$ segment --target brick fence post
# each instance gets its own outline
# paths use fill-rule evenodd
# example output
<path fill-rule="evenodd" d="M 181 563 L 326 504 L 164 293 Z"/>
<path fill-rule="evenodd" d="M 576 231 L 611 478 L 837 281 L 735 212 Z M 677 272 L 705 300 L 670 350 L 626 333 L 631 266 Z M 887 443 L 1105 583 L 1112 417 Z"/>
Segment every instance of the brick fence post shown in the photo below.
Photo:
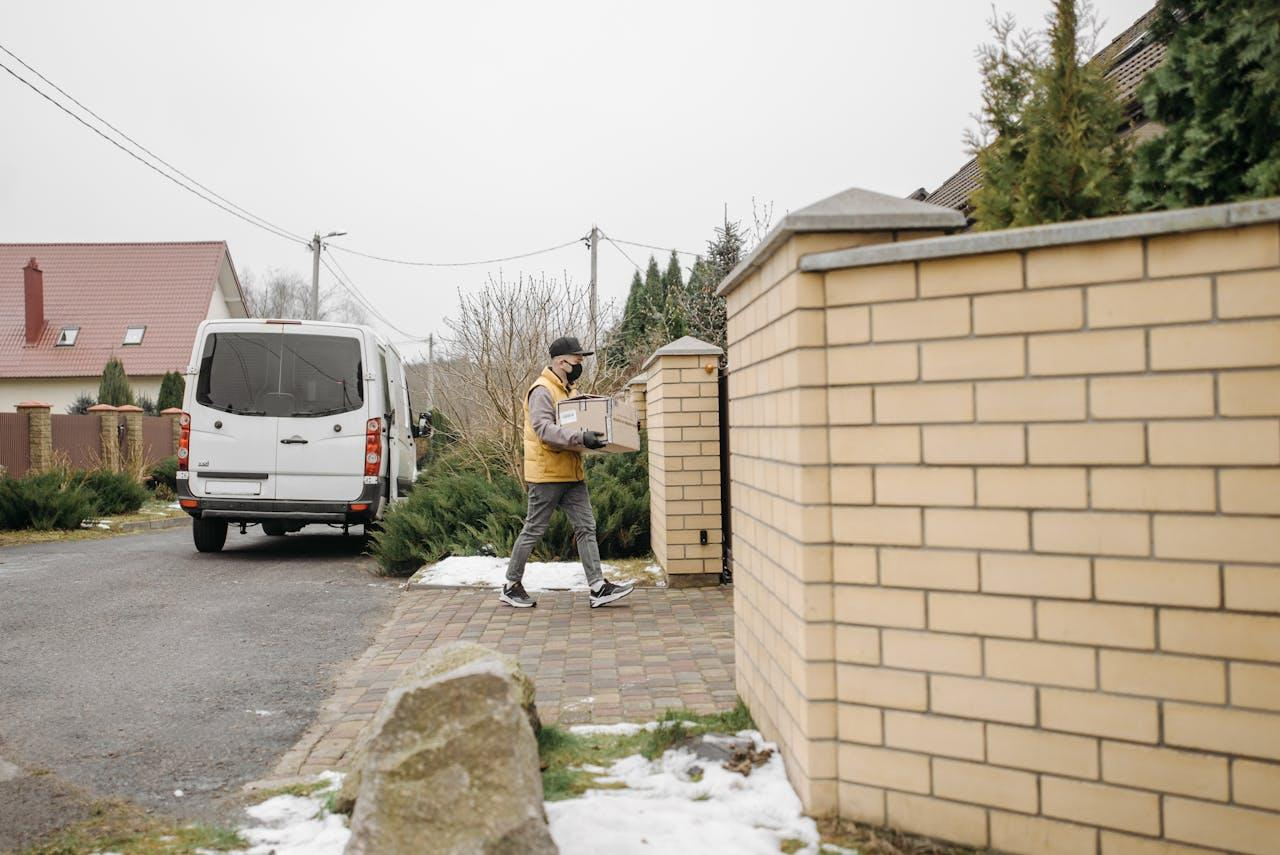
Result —
<path fill-rule="evenodd" d="M 183 409 L 176 407 L 172 407 L 161 410 L 160 415 L 169 417 L 171 421 L 172 431 L 172 446 L 171 450 L 172 454 L 176 455 L 180 438 L 181 428 L 179 421 Z"/>
<path fill-rule="evenodd" d="M 28 418 L 27 430 L 29 453 L 29 471 L 41 471 L 49 468 L 52 464 L 52 454 L 53 450 L 52 439 L 51 404 L 38 401 L 23 401 L 16 405 L 17 412 L 26 414 Z"/>
<path fill-rule="evenodd" d="M 116 407 L 106 404 L 98 404 L 88 408 L 86 413 L 98 415 L 99 421 L 100 456 L 102 467 L 110 471 L 115 471 L 120 468 L 119 418 Z"/>
<path fill-rule="evenodd" d="M 723 558 L 723 529 L 721 516 L 718 372 L 721 348 L 688 336 L 658 349 L 646 363 L 647 378 L 644 391 L 645 419 L 648 433 L 651 510 L 651 542 L 655 557 L 667 574 L 671 587 L 708 586 L 718 584 Z"/>
<path fill-rule="evenodd" d="M 144 448 L 142 426 L 142 420 L 143 410 L 135 405 L 124 405 L 117 408 L 117 412 L 124 414 L 125 421 L 127 457 L 122 462 L 127 463 L 141 460 Z"/>
<path fill-rule="evenodd" d="M 638 427 L 642 429 L 646 428 L 646 394 L 647 374 L 641 374 L 629 381 L 627 387 L 629 394 L 629 402 L 636 410 Z"/>

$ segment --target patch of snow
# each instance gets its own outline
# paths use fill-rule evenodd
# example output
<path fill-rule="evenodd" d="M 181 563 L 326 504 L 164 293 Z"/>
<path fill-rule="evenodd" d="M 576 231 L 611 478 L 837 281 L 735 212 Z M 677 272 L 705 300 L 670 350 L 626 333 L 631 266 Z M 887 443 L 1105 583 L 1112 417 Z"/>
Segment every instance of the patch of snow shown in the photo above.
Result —
<path fill-rule="evenodd" d="M 450 556 L 414 575 L 414 586 L 481 587 L 496 590 L 504 586 L 508 558 L 481 555 L 477 556 Z M 588 587 L 581 562 L 530 562 L 526 565 L 523 583 L 527 591 L 587 591 Z M 605 562 L 601 568 L 607 572 L 616 568 Z"/>
<path fill-rule="evenodd" d="M 241 855 L 342 855 L 350 836 L 345 815 L 326 813 L 324 806 L 324 794 L 340 785 L 342 774 L 326 771 L 320 777 L 329 783 L 329 787 L 311 796 L 280 795 L 249 807 L 245 810 L 259 825 L 239 828 L 240 835 L 251 844 L 250 848 L 241 851 Z"/>
<path fill-rule="evenodd" d="M 661 852 L 777 854 L 783 840 L 799 841 L 808 855 L 819 854 L 820 839 L 814 820 L 804 816 L 801 803 L 786 777 L 782 757 L 777 753 L 746 777 L 680 748 L 667 751 L 659 760 L 649 761 L 638 754 L 615 762 L 599 782 L 624 785 L 625 789 L 591 790 L 579 798 L 546 803 L 552 836 L 563 855 L 585 855 L 600 852 L 622 855 Z M 743 731 L 740 736 L 751 739 L 758 749 L 770 748 L 755 731 Z"/>
<path fill-rule="evenodd" d="M 275 711 L 257 709 L 259 710 L 245 710 L 245 712 L 251 712 L 257 716 L 262 717 L 266 717 L 274 715 Z"/>
<path fill-rule="evenodd" d="M 185 795 L 184 790 L 180 789 L 176 789 L 172 792 L 174 796 L 180 798 Z"/>

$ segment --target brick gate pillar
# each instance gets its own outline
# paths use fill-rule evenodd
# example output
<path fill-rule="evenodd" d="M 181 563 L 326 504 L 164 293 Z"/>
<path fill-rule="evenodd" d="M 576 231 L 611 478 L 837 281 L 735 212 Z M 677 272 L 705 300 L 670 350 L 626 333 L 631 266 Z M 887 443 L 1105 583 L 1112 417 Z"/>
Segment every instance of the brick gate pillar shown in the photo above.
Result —
<path fill-rule="evenodd" d="M 52 464 L 52 437 L 51 404 L 38 401 L 24 401 L 16 405 L 17 412 L 26 414 L 28 418 L 29 471 L 41 471 L 49 468 Z"/>
<path fill-rule="evenodd" d="M 723 349 L 691 337 L 684 337 L 657 350 L 644 366 L 647 373 L 644 401 L 648 437 L 652 548 L 672 587 L 705 586 L 718 584 L 722 567 L 723 531 L 721 514 L 718 368 Z"/>
<path fill-rule="evenodd" d="M 126 462 L 142 460 L 144 446 L 142 422 L 143 409 L 134 405 L 124 405 L 116 408 L 118 412 L 124 415 L 126 434 Z"/>
<path fill-rule="evenodd" d="M 88 408 L 86 413 L 95 414 L 99 417 L 100 458 L 103 468 L 112 471 L 117 471 L 120 467 L 119 416 L 115 407 L 107 404 L 98 404 Z"/>

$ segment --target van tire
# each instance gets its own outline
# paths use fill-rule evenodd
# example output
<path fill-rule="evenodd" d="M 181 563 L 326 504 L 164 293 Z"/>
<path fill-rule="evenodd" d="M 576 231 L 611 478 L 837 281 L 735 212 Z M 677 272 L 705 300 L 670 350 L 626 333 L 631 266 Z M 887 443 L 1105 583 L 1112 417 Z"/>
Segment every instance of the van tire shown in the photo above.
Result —
<path fill-rule="evenodd" d="M 264 533 L 269 536 L 283 536 L 287 534 L 288 530 L 283 522 L 269 521 L 264 521 L 261 525 Z"/>
<path fill-rule="evenodd" d="M 201 518 L 193 519 L 193 538 L 196 549 L 200 552 L 207 553 L 221 551 L 226 541 L 228 526 L 227 522 L 219 520 L 208 520 Z"/>

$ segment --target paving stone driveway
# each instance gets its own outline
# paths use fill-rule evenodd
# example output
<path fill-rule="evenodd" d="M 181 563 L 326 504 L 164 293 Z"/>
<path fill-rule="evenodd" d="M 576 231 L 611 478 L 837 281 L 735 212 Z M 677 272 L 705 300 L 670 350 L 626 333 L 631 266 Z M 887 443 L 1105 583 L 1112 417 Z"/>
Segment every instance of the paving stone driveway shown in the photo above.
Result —
<path fill-rule="evenodd" d="M 520 610 L 499 606 L 493 590 L 439 588 L 406 590 L 391 619 L 379 632 L 371 648 L 338 680 L 337 691 L 299 742 L 281 760 L 274 771 L 277 776 L 306 775 L 343 766 L 353 741 L 403 669 L 433 644 L 460 639 L 483 643 L 515 656 L 536 682 L 538 710 L 544 723 L 648 721 L 669 707 L 685 707 L 701 713 L 731 709 L 736 697 L 733 679 L 733 596 L 730 588 L 680 589 L 642 588 L 615 606 L 590 610 L 585 593 L 539 592 L 537 608 Z"/>

